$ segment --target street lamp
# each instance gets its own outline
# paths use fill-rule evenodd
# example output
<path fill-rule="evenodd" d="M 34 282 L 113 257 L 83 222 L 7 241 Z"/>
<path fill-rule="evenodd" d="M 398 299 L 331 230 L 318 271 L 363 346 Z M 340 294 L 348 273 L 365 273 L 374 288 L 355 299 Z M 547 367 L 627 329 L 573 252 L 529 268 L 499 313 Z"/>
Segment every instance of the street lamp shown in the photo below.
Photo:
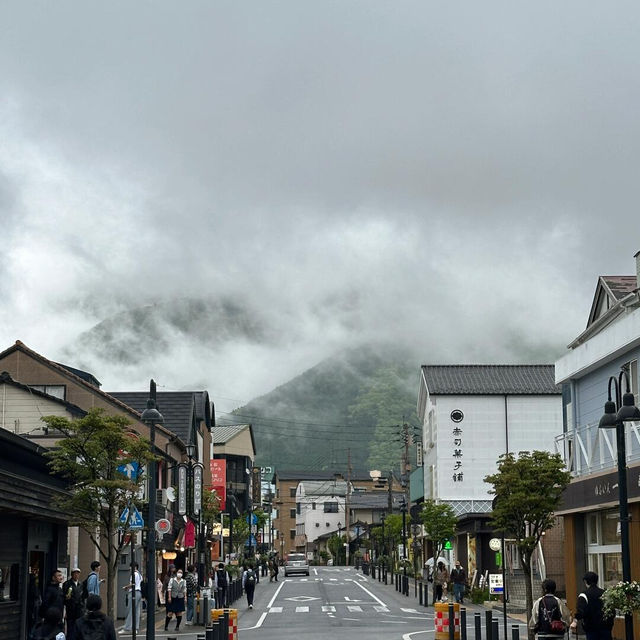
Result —
<path fill-rule="evenodd" d="M 406 560 L 407 558 L 407 532 L 406 525 L 407 503 L 406 498 L 403 494 L 401 503 L 402 521 L 403 550 L 402 554 L 403 564 L 403 594 L 408 596 L 408 584 Z"/>
<path fill-rule="evenodd" d="M 148 477 L 148 500 L 147 563 L 146 571 L 147 579 L 147 617 L 146 640 L 155 640 L 155 616 L 156 594 L 156 535 L 155 528 L 156 516 L 155 512 L 156 496 L 156 470 L 154 462 L 150 462 Z M 149 397 L 146 408 L 141 415 L 142 422 L 149 426 L 150 434 L 150 443 L 151 453 L 154 454 L 155 444 L 155 425 L 164 423 L 163 415 L 156 409 L 156 383 L 151 379 Z"/>
<path fill-rule="evenodd" d="M 204 468 L 201 462 L 194 462 L 197 452 L 197 447 L 195 443 L 189 443 L 185 445 L 188 463 L 179 463 L 178 468 L 178 513 L 182 516 L 188 516 L 197 521 L 197 540 L 196 547 L 199 583 L 201 587 L 204 586 L 204 550 L 202 546 L 203 542 L 202 505 L 203 478 Z"/>
<path fill-rule="evenodd" d="M 635 405 L 634 396 L 630 389 L 629 373 L 623 368 L 618 377 L 610 376 L 608 383 L 608 398 L 605 404 L 604 413 L 599 423 L 599 428 L 612 428 L 616 429 L 620 522 L 623 582 L 631 582 L 631 572 L 629 534 L 629 522 L 628 507 L 625 422 L 640 421 L 640 410 Z M 626 640 L 633 640 L 633 616 L 628 614 L 625 618 L 625 632 Z M 621 401 L 623 376 L 626 383 L 626 391 Z M 612 384 L 615 392 L 615 402 L 612 398 Z"/>

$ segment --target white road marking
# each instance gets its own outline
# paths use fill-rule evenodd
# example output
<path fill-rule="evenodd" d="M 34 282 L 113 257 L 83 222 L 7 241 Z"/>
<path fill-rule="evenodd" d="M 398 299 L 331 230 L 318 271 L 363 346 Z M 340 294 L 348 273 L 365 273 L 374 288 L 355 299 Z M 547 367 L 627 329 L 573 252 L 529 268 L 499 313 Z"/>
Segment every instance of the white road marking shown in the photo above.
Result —
<path fill-rule="evenodd" d="M 296 602 L 309 602 L 314 600 L 318 600 L 321 598 L 302 595 L 298 596 L 297 596 L 286 598 L 284 599 L 286 600 Z"/>
<path fill-rule="evenodd" d="M 358 582 L 354 582 L 354 584 L 361 588 L 364 591 L 369 595 L 381 605 L 386 607 L 387 605 L 382 601 L 374 594 L 361 584 Z"/>
<path fill-rule="evenodd" d="M 347 608 L 350 612 L 362 612 L 362 607 L 361 607 L 358 605 L 348 605 Z"/>
<path fill-rule="evenodd" d="M 405 634 L 402 636 L 402 640 L 412 640 L 412 636 L 413 636 L 424 633 L 434 633 L 435 630 L 421 630 L 423 631 L 418 631 Z"/>
<path fill-rule="evenodd" d="M 389 610 L 387 606 L 385 606 L 375 605 L 374 608 L 375 611 L 381 613 L 385 613 L 389 612 Z"/>
<path fill-rule="evenodd" d="M 309 611 L 309 606 L 297 606 L 296 609 L 296 613 L 308 613 Z"/>
<path fill-rule="evenodd" d="M 336 581 L 339 579 L 335 578 L 330 578 L 330 581 Z"/>
<path fill-rule="evenodd" d="M 282 613 L 283 611 L 283 607 L 271 607 L 268 612 L 271 613 Z"/>
<path fill-rule="evenodd" d="M 350 597 L 346 596 L 344 597 L 345 601 L 352 602 L 362 602 L 361 600 L 355 599 L 351 599 Z"/>
<path fill-rule="evenodd" d="M 265 608 L 270 609 L 277 597 L 280 591 L 283 587 L 285 583 L 283 582 L 282 582 L 274 594 L 271 600 L 267 606 L 268 607 Z"/>
<path fill-rule="evenodd" d="M 239 631 L 245 631 L 260 628 L 266 617 L 268 612 L 263 612 L 257 622 L 253 627 L 243 628 L 239 629 Z"/>
<path fill-rule="evenodd" d="M 336 610 L 336 606 L 324 605 L 322 607 L 322 612 L 329 613 L 334 613 Z"/>
<path fill-rule="evenodd" d="M 318 572 L 316 568 L 313 569 L 315 575 L 317 576 L 318 574 Z"/>
<path fill-rule="evenodd" d="M 401 611 L 408 613 L 417 613 L 419 612 L 415 609 L 411 608 L 401 608 Z"/>

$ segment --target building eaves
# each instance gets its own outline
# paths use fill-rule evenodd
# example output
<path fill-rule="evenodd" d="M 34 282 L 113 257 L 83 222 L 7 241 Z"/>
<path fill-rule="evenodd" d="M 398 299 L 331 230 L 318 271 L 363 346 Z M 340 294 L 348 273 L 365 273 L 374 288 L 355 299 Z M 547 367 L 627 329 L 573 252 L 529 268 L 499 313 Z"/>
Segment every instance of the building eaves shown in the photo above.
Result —
<path fill-rule="evenodd" d="M 96 394 L 109 403 L 134 417 L 137 421 L 141 422 L 141 413 L 81 378 L 63 366 L 56 363 L 46 358 L 40 354 L 29 348 L 19 340 L 16 340 L 15 344 L 0 353 L 0 359 L 16 351 L 21 351 L 27 355 L 56 371 L 68 379 Z M 162 426 L 157 424 L 156 429 L 167 436 L 173 436 L 173 434 Z"/>
<path fill-rule="evenodd" d="M 234 425 L 214 426 L 211 431 L 214 450 L 216 445 L 224 445 L 239 434 L 248 429 L 250 435 L 254 456 L 257 451 L 254 436 L 252 424 L 240 424 L 238 425 Z"/>
<path fill-rule="evenodd" d="M 28 385 L 13 380 L 9 373 L 4 370 L 0 375 L 0 384 L 4 383 L 9 384 L 33 395 L 64 406 L 72 415 L 79 417 L 86 416 L 87 412 L 76 405 L 60 398 L 51 395 L 33 388 Z"/>
<path fill-rule="evenodd" d="M 555 384 L 554 365 L 422 365 L 422 371 L 429 393 L 434 395 L 561 395 L 561 387 Z"/>

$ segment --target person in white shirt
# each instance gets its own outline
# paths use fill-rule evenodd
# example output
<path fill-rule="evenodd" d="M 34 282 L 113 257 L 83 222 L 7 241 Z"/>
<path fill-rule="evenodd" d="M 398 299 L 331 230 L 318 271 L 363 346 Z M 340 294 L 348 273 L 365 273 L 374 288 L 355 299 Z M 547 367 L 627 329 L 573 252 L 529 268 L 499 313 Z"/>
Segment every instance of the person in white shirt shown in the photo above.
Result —
<path fill-rule="evenodd" d="M 134 597 L 135 599 L 136 631 L 140 629 L 140 620 L 142 605 L 142 576 L 138 569 L 139 565 L 135 562 L 134 569 L 134 583 L 126 585 L 122 588 L 128 591 L 128 605 L 127 616 L 125 621 L 124 628 L 119 631 L 119 633 L 130 633 L 132 629 L 133 605 Z"/>

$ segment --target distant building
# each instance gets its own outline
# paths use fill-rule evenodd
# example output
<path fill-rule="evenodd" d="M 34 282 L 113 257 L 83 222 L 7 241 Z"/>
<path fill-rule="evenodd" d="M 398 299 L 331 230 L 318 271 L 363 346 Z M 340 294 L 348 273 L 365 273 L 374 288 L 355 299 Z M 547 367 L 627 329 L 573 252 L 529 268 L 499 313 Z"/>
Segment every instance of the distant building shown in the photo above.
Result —
<path fill-rule="evenodd" d="M 563 387 L 563 429 L 558 431 L 557 446 L 574 478 L 563 494 L 563 503 L 558 513 L 563 516 L 566 534 L 563 558 L 566 575 L 568 604 L 574 608 L 576 604 L 576 596 L 582 588 L 581 579 L 586 570 L 594 570 L 600 577 L 599 586 L 608 587 L 622 579 L 622 564 L 619 513 L 616 434 L 614 429 L 598 429 L 607 397 L 609 378 L 625 370 L 630 377 L 630 388 L 637 406 L 640 399 L 638 364 L 640 356 L 640 252 L 636 256 L 636 276 L 599 276 L 585 330 L 568 347 L 569 351 L 555 363 L 556 381 Z M 631 580 L 640 580 L 640 427 L 640 423 L 625 423 L 630 527 Z M 614 637 L 622 637 L 623 629 L 614 628 Z"/>
<path fill-rule="evenodd" d="M 554 451 L 555 438 L 562 424 L 561 388 L 555 384 L 553 365 L 431 365 L 422 367 L 417 412 L 423 426 L 423 468 L 424 498 L 449 503 L 459 518 L 457 535 L 454 546 L 455 557 L 461 561 L 470 576 L 496 570 L 495 553 L 489 549 L 489 540 L 494 535 L 488 523 L 492 507 L 490 488 L 483 478 L 496 470 L 496 462 L 501 454 L 526 450 Z M 512 572 L 520 568 L 515 547 L 507 545 L 507 566 Z M 562 571 L 558 575 L 546 574 L 561 581 Z"/>

